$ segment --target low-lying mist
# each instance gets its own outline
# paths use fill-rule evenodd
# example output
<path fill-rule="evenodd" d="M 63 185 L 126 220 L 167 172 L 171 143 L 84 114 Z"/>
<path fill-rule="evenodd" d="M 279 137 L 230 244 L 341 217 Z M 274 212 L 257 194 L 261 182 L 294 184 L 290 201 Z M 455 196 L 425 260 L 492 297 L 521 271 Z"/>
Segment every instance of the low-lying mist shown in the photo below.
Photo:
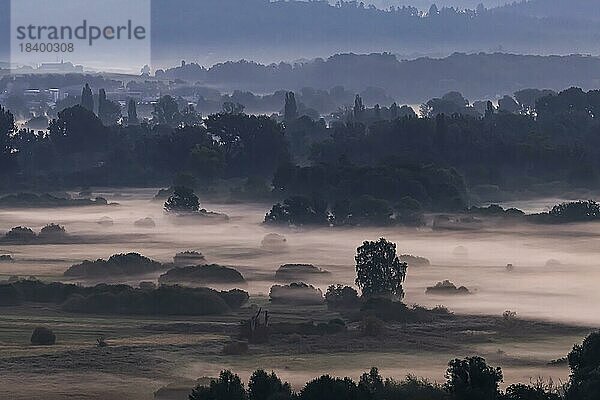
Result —
<path fill-rule="evenodd" d="M 600 299 L 595 283 L 600 277 L 597 259 L 600 234 L 595 224 L 548 226 L 525 225 L 468 231 L 407 230 L 400 228 L 373 228 L 275 229 L 261 224 L 268 206 L 241 204 L 202 204 L 206 209 L 226 213 L 231 218 L 228 223 L 207 224 L 200 221 L 185 223 L 164 213 L 161 202 L 152 201 L 155 190 L 108 190 L 94 194 L 120 204 L 116 206 L 49 209 L 20 209 L 0 211 L 0 233 L 16 226 L 26 226 L 38 231 L 49 222 L 64 225 L 69 235 L 77 239 L 71 244 L 50 245 L 46 244 L 30 245 L 0 244 L 0 254 L 10 254 L 15 262 L 0 263 L 0 278 L 35 276 L 47 280 L 63 280 L 63 271 L 79 261 L 106 258 L 116 253 L 137 252 L 161 262 L 172 262 L 174 255 L 180 251 L 195 250 L 203 253 L 208 262 L 232 266 L 242 273 L 249 284 L 244 288 L 252 295 L 268 295 L 276 271 L 282 264 L 297 263 L 312 264 L 330 272 L 310 283 L 324 290 L 332 283 L 352 284 L 355 276 L 354 257 L 356 249 L 364 241 L 384 237 L 396 243 L 400 254 L 410 254 L 428 258 L 432 265 L 409 267 L 405 288 L 405 303 L 429 306 L 443 305 L 458 313 L 499 315 L 508 310 L 516 312 L 517 316 L 595 326 L 600 319 L 600 310 L 590 306 Z M 440 296 L 425 295 L 426 288 L 447 279 L 457 286 L 467 286 L 471 295 Z M 284 235 L 287 239 L 287 249 L 275 252 L 261 248 L 261 242 L 265 235 L 273 232 Z M 157 280 L 157 276 L 126 278 L 122 281 L 136 286 L 142 280 Z M 149 217 L 155 222 L 155 227 L 141 227 L 134 222 Z M 553 201 L 540 201 L 523 205 L 533 208 Z"/>

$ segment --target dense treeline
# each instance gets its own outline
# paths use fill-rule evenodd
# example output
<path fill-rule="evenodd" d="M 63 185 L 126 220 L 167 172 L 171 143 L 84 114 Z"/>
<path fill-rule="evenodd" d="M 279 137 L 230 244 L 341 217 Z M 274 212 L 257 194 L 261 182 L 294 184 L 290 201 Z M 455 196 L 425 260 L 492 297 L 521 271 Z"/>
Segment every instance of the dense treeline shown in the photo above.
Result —
<path fill-rule="evenodd" d="M 286 94 L 283 118 L 247 115 L 240 104 L 228 103 L 220 113 L 201 118 L 191 106 L 181 107 L 174 98 L 165 95 L 155 104 L 152 119 L 139 121 L 134 104 L 129 104 L 127 116 L 113 116 L 111 102 L 102 95 L 102 116 L 94 114 L 94 100 L 90 86 L 85 86 L 80 104 L 61 111 L 45 134 L 16 128 L 12 114 L 3 107 L 0 112 L 0 179 L 8 188 L 50 188 L 79 186 L 168 185 L 179 175 L 178 185 L 210 187 L 233 178 L 245 180 L 233 193 L 247 199 L 288 199 L 299 196 L 340 209 L 339 223 L 348 224 L 348 215 L 373 214 L 380 215 L 402 209 L 457 210 L 468 206 L 467 187 L 477 194 L 482 187 L 511 190 L 560 181 L 572 186 L 596 187 L 599 135 L 600 92 L 573 88 L 557 94 L 548 91 L 526 90 L 504 98 L 497 108 L 491 104 L 471 104 L 459 93 L 451 93 L 422 105 L 423 117 L 404 113 L 399 106 L 366 108 L 358 95 L 354 107 L 341 112 L 329 125 L 301 114 L 295 96 Z"/>
<path fill-rule="evenodd" d="M 126 285 L 114 285 L 102 284 L 92 287 L 85 287 L 77 285 L 56 282 L 46 283 L 33 279 L 0 283 L 0 306 L 9 306 L 27 303 L 48 303 L 60 305 L 63 310 L 78 313 L 108 314 L 151 315 L 208 315 L 223 314 L 240 307 L 248 300 L 248 293 L 238 290 L 224 291 L 220 292 L 206 288 L 185 288 L 178 286 L 163 286 L 151 289 L 136 289 Z"/>
<path fill-rule="evenodd" d="M 391 399 L 414 400 L 590 400 L 600 397 L 600 383 L 597 372 L 600 367 L 600 362 L 597 356 L 600 346 L 600 331 L 589 335 L 581 345 L 575 345 L 567 358 L 571 373 L 569 381 L 563 385 L 559 386 L 539 380 L 529 384 L 512 384 L 502 391 L 499 386 L 503 379 L 502 368 L 490 366 L 483 358 L 477 356 L 451 360 L 446 371 L 446 382 L 442 385 L 410 376 L 404 380 L 384 379 L 376 368 L 364 373 L 356 383 L 350 378 L 339 378 L 325 375 L 310 381 L 299 391 L 295 392 L 273 372 L 269 373 L 259 369 L 250 376 L 247 390 L 239 377 L 230 371 L 223 371 L 217 379 L 212 379 L 209 385 L 196 387 L 189 396 L 189 400 L 265 400 L 269 399 L 326 400 L 387 400 Z"/>
<path fill-rule="evenodd" d="M 464 182 L 461 176 L 454 170 L 434 167 L 430 165 L 420 166 L 405 164 L 400 160 L 387 159 L 379 165 L 361 167 L 345 164 L 321 164 L 308 167 L 284 166 L 277 170 L 273 182 L 274 192 L 286 198 L 283 203 L 276 204 L 266 217 L 267 223 L 301 225 L 307 224 L 314 225 L 383 225 L 395 223 L 417 226 L 423 224 L 422 211 L 426 209 L 437 211 L 461 211 L 466 207 L 468 200 Z"/>
<path fill-rule="evenodd" d="M 271 96 L 264 99 L 250 99 L 243 93 L 250 91 L 260 93 L 275 92 L 285 87 L 301 94 L 303 88 L 329 92 L 328 96 L 319 95 L 323 101 L 323 111 L 328 111 L 325 102 L 344 100 L 346 91 L 358 93 L 371 105 L 381 101 L 381 92 L 399 102 L 411 104 L 420 103 L 442 93 L 458 90 L 468 97 L 477 99 L 493 97 L 500 93 L 511 93 L 530 87 L 563 90 L 575 84 L 587 90 L 596 88 L 600 58 L 580 55 L 558 56 L 543 56 L 496 53 L 489 54 L 481 53 L 473 54 L 457 53 L 441 58 L 424 57 L 411 60 L 399 60 L 394 54 L 385 53 L 381 54 L 336 54 L 326 58 L 303 63 L 291 64 L 284 63 L 267 65 L 243 60 L 216 64 L 208 68 L 192 63 L 157 72 L 157 78 L 180 79 L 191 83 L 226 88 L 231 92 L 238 90 L 245 92 L 232 95 L 235 101 L 242 100 L 252 110 L 260 109 L 259 104 L 272 101 Z M 303 102 L 314 108 L 320 104 L 311 100 L 313 94 L 308 91 Z M 207 98 L 214 98 L 204 89 L 202 95 Z"/>
<path fill-rule="evenodd" d="M 592 53 L 596 50 L 593 38 L 598 28 L 590 16 L 598 14 L 582 11 L 593 9 L 593 0 L 579 0 L 574 4 L 566 0 L 558 0 L 561 11 L 551 18 L 539 18 L 534 14 L 525 15 L 517 9 L 513 12 L 479 7 L 475 10 L 463 10 L 453 7 L 432 7 L 422 12 L 413 7 L 392 7 L 383 11 L 359 1 L 298 1 L 230 0 L 226 2 L 215 0 L 206 0 L 201 9 L 191 0 L 170 1 L 160 0 L 153 3 L 153 57 L 163 62 L 175 59 L 213 56 L 215 60 L 229 59 L 232 55 L 246 57 L 261 57 L 267 60 L 309 58 L 342 50 L 358 52 L 378 51 L 382 47 L 399 54 L 446 54 L 449 48 L 458 51 L 487 51 L 500 48 L 519 53 L 557 54 Z M 181 29 L 185 26 L 196 26 L 192 33 Z M 576 24 L 568 15 L 577 15 Z M 173 20 L 178 20 L 177 26 L 172 25 Z M 235 20 L 226 17 L 236 15 Z"/>

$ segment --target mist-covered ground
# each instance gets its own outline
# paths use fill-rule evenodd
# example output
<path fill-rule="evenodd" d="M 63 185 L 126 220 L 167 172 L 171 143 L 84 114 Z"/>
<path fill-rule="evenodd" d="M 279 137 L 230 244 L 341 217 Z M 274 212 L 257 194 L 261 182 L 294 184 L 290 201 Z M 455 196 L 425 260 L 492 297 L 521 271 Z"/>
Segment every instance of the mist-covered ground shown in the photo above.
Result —
<path fill-rule="evenodd" d="M 448 359 L 478 353 L 503 366 L 506 382 L 526 382 L 539 376 L 564 381 L 569 373 L 565 364 L 550 366 L 548 362 L 563 357 L 584 335 L 585 328 L 563 328 L 561 324 L 588 327 L 599 327 L 600 311 L 595 305 L 600 298 L 596 283 L 600 276 L 598 261 L 600 234 L 599 225 L 515 226 L 456 232 L 445 231 L 359 228 L 351 229 L 275 229 L 261 225 L 267 205 L 202 203 L 202 207 L 230 215 L 230 222 L 217 224 L 185 223 L 164 214 L 161 202 L 151 201 L 157 190 L 95 191 L 119 206 L 74 208 L 0 210 L 0 232 L 21 225 L 37 230 L 50 222 L 62 224 L 78 243 L 59 245 L 0 245 L 0 254 L 12 254 L 15 263 L 0 263 L 0 281 L 14 275 L 33 276 L 46 280 L 63 280 L 62 273 L 70 266 L 85 259 L 106 258 L 115 253 L 137 252 L 162 262 L 170 262 L 177 251 L 200 250 L 209 262 L 233 266 L 247 278 L 252 303 L 272 308 L 267 299 L 275 270 L 283 263 L 311 263 L 333 273 L 318 284 L 324 292 L 331 283 L 354 284 L 354 253 L 362 241 L 384 237 L 398 244 L 398 252 L 427 257 L 433 265 L 409 268 L 405 289 L 407 303 L 429 306 L 443 305 L 464 317 L 464 327 L 415 326 L 386 339 L 389 349 L 380 349 L 377 342 L 347 351 L 351 344 L 327 343 L 324 337 L 297 343 L 279 342 L 243 357 L 224 357 L 219 352 L 226 338 L 221 333 L 211 333 L 207 326 L 235 327 L 251 311 L 245 310 L 224 317 L 168 318 L 87 316 L 68 314 L 51 307 L 19 307 L 2 310 L 0 318 L 0 386 L 11 387 L 13 398 L 26 398 L 34 393 L 47 393 L 49 398 L 68 398 L 67 387 L 87 393 L 88 398 L 102 398 L 109 390 L 116 398 L 151 398 L 154 390 L 181 380 L 192 381 L 202 376 L 213 376 L 223 368 L 232 368 L 245 379 L 256 368 L 276 369 L 280 376 L 297 385 L 324 372 L 355 377 L 373 365 L 380 367 L 384 375 L 400 377 L 410 373 L 441 381 Z M 515 311 L 520 319 L 543 320 L 511 338 L 493 333 L 494 322 L 485 315 L 500 317 L 505 310 Z M 60 342 L 51 348 L 33 349 L 27 344 L 31 330 L 40 324 L 54 327 Z M 466 296 L 426 296 L 425 288 L 446 279 L 469 288 L 474 294 Z M 322 310 L 273 307 L 274 315 L 280 319 L 327 318 Z M 288 251 L 273 253 L 260 248 L 264 235 L 275 231 L 288 239 Z M 522 203 L 523 207 L 533 212 L 555 203 L 553 199 Z M 112 347 L 96 350 L 94 343 L 100 333 L 108 335 Z M 154 218 L 156 228 L 135 228 L 134 221 L 147 217 Z M 142 280 L 156 280 L 159 274 L 124 281 L 135 286 Z M 115 221 L 112 226 L 97 224 L 105 216 Z M 197 332 L 184 331 L 179 324 L 193 324 Z M 30 386 L 18 383 L 31 380 Z M 515 267 L 507 272 L 507 263 Z"/>
<path fill-rule="evenodd" d="M 123 192 L 97 192 L 120 205 L 106 207 L 0 210 L 0 231 L 16 226 L 25 226 L 38 230 L 49 222 L 64 225 L 70 235 L 85 239 L 80 243 L 61 245 L 0 245 L 0 252 L 13 255 L 17 262 L 0 264 L 0 276 L 35 276 L 42 279 L 60 279 L 63 272 L 73 264 L 88 259 L 106 258 L 115 253 L 137 252 L 162 262 L 170 262 L 177 251 L 196 250 L 204 253 L 209 262 L 235 266 L 249 281 L 250 294 L 267 294 L 271 284 L 270 279 L 279 266 L 286 263 L 311 263 L 332 272 L 331 276 L 321 284 L 322 289 L 333 283 L 352 284 L 355 276 L 354 265 L 355 249 L 365 241 L 384 237 L 397 243 L 399 253 L 416 255 L 428 258 L 433 266 L 409 268 L 406 286 L 406 302 L 427 305 L 443 304 L 460 313 L 498 314 L 510 309 L 520 315 L 570 323 L 597 324 L 600 319 L 600 310 L 586 306 L 600 297 L 595 288 L 595 278 L 600 278 L 599 254 L 600 228 L 594 224 L 586 225 L 539 226 L 531 225 L 462 232 L 443 232 L 426 229 L 417 231 L 398 228 L 312 229 L 296 229 L 276 230 L 261 223 L 269 206 L 240 204 L 201 204 L 207 209 L 225 213 L 231 217 L 230 222 L 221 224 L 181 223 L 181 219 L 172 219 L 163 212 L 162 203 L 151 201 L 155 190 L 134 190 Z M 424 295 L 425 287 L 447 278 L 476 292 L 472 297 L 434 298 Z M 288 252 L 272 253 L 261 249 L 261 240 L 269 232 L 281 232 L 288 240 Z M 524 208 L 529 211 L 541 210 L 556 203 L 556 199 L 523 202 Z M 151 229 L 134 227 L 134 221 L 146 217 L 154 218 L 157 226 Z M 97 224 L 105 216 L 115 221 L 112 226 Z M 515 270 L 507 273 L 506 264 L 514 264 Z"/>

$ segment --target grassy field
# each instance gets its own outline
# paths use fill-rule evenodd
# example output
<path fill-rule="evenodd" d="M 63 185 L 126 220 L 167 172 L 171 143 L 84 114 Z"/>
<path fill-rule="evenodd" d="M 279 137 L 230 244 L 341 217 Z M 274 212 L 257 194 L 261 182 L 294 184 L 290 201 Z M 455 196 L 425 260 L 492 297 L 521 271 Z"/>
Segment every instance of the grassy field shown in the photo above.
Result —
<path fill-rule="evenodd" d="M 480 316 L 452 316 L 438 321 L 415 324 L 389 324 L 383 336 L 378 338 L 363 337 L 359 332 L 357 323 L 350 324 L 346 332 L 322 336 L 274 335 L 268 344 L 251 346 L 248 354 L 241 356 L 227 356 L 222 354 L 223 345 L 236 336 L 239 321 L 249 316 L 254 310 L 247 308 L 233 314 L 219 317 L 163 318 L 96 316 L 67 314 L 54 307 L 26 306 L 3 308 L 0 317 L 0 386 L 9 388 L 10 399 L 69 399 L 77 392 L 77 398 L 153 399 L 155 391 L 164 386 L 179 382 L 189 385 L 198 378 L 215 375 L 224 368 L 231 368 L 245 379 L 257 368 L 272 369 L 297 387 L 313 377 L 334 371 L 336 375 L 356 377 L 372 366 L 378 366 L 384 375 L 401 379 L 409 373 L 442 382 L 446 364 L 452 358 L 476 354 L 484 356 L 492 363 L 503 367 L 506 383 L 531 381 L 540 377 L 558 382 L 566 379 L 568 372 L 565 364 L 550 365 L 551 361 L 565 356 L 574 343 L 581 341 L 590 329 L 542 322 L 516 321 L 510 329 L 503 326 L 501 318 Z M 339 316 L 323 307 L 294 308 L 269 306 L 272 322 L 326 321 Z M 37 326 L 50 326 L 58 336 L 57 346 L 37 347 L 29 345 L 30 333 Z M 106 337 L 110 347 L 102 348 L 96 347 L 96 338 Z M 257 298 L 252 303 L 264 303 L 265 298 Z"/>

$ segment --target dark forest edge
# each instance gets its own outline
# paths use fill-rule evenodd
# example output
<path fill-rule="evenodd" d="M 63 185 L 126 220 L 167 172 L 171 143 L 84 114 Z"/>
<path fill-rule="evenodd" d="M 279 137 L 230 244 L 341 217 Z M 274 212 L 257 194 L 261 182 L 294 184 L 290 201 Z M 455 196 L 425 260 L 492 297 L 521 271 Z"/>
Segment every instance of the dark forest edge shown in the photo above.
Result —
<path fill-rule="evenodd" d="M 19 279 L 12 282 L 0 284 L 0 306 L 14 306 L 26 303 L 57 304 L 64 311 L 76 313 L 116 315 L 122 314 L 131 315 L 216 315 L 228 313 L 241 307 L 248 299 L 248 293 L 236 289 L 228 291 L 218 291 L 207 288 L 186 288 L 179 286 L 169 286 L 133 288 L 127 285 L 114 285 L 102 284 L 92 287 L 85 287 L 77 285 L 57 282 L 45 283 L 35 279 Z"/>
<path fill-rule="evenodd" d="M 499 386 L 503 379 L 502 368 L 489 365 L 483 358 L 475 356 L 451 360 L 445 374 L 446 380 L 444 384 L 433 383 L 427 380 L 409 376 L 400 382 L 391 378 L 384 379 L 376 367 L 364 373 L 357 383 L 350 378 L 340 378 L 324 375 L 309 382 L 299 391 L 294 392 L 289 384 L 281 380 L 274 372 L 268 373 L 263 370 L 257 370 L 250 377 L 247 390 L 240 378 L 230 371 L 222 371 L 219 377 L 211 380 L 209 384 L 197 386 L 189 395 L 189 400 L 296 400 L 436 400 L 595 400 L 600 393 L 597 372 L 600 366 L 597 355 L 600 350 L 600 331 L 589 335 L 581 345 L 575 345 L 567 357 L 569 367 L 571 371 L 569 381 L 558 385 L 540 380 L 525 384 L 512 384 L 503 391 Z"/>
<path fill-rule="evenodd" d="M 282 116 L 246 115 L 241 104 L 225 103 L 221 113 L 202 118 L 189 103 L 184 107 L 172 96 L 163 96 L 154 106 L 151 119 L 139 119 L 135 101 L 129 102 L 126 116 L 122 116 L 119 106 L 108 98 L 102 89 L 97 99 L 86 84 L 78 104 L 61 111 L 45 133 L 16 128 L 14 117 L 7 109 L 0 109 L 0 181 L 7 187 L 53 191 L 65 188 L 98 186 L 152 186 L 173 184 L 162 196 L 168 197 L 176 186 L 201 190 L 204 196 L 239 201 L 258 201 L 276 204 L 267 221 L 287 220 L 287 208 L 310 208 L 318 214 L 327 209 L 334 210 L 335 225 L 387 224 L 390 215 L 408 225 L 420 225 L 420 212 L 460 212 L 475 204 L 489 203 L 514 196 L 530 197 L 560 190 L 567 193 L 590 193 L 599 188 L 597 130 L 600 111 L 600 91 L 583 91 L 574 87 L 558 94 L 549 91 L 527 90 L 501 100 L 498 107 L 486 102 L 472 104 L 459 93 L 453 92 L 423 104 L 420 117 L 406 114 L 395 103 L 388 107 L 365 107 L 360 96 L 355 97 L 354 104 L 328 123 L 302 114 L 300 105 L 292 92 L 286 94 Z M 7 206 L 55 206 L 105 204 L 105 200 L 68 199 L 22 194 L 0 198 Z M 326 220 L 317 215 L 315 223 L 321 224 Z"/>

